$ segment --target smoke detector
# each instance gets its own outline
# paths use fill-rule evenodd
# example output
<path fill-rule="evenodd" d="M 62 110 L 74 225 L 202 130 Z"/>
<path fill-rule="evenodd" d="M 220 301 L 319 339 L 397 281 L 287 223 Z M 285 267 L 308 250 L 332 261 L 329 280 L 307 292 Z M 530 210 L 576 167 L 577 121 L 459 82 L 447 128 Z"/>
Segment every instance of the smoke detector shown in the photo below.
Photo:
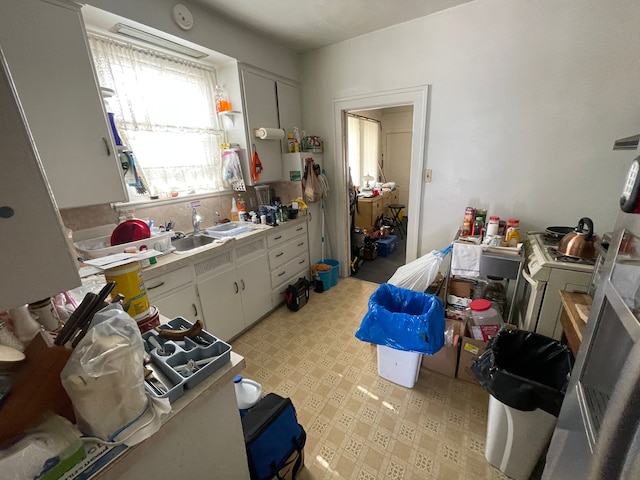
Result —
<path fill-rule="evenodd" d="M 193 17 L 189 9 L 185 6 L 181 4 L 176 4 L 173 8 L 173 17 L 178 26 L 184 30 L 190 30 L 193 26 Z"/>

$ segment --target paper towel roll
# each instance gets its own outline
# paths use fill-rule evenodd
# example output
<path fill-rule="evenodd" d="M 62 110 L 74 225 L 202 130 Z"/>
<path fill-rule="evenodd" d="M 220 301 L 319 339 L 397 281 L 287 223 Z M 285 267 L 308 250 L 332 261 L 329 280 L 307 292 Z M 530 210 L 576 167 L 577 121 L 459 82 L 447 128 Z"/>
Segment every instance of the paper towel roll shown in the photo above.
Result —
<path fill-rule="evenodd" d="M 266 140 L 281 140 L 286 136 L 283 129 L 261 127 L 255 130 L 255 137 Z"/>

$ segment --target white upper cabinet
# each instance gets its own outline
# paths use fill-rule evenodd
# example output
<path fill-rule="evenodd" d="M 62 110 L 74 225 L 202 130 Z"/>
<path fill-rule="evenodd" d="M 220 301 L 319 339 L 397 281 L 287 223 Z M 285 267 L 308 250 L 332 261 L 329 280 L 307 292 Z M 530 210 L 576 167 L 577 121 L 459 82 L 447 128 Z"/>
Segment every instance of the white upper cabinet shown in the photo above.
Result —
<path fill-rule="evenodd" d="M 286 137 L 283 141 L 275 140 L 264 140 L 256 137 L 253 132 L 260 127 L 285 129 L 285 133 L 292 132 L 293 126 L 300 126 L 300 110 L 299 89 L 295 86 L 285 82 L 262 71 L 255 71 L 243 66 L 240 70 L 244 115 L 246 123 L 247 143 L 247 168 L 244 172 L 246 184 L 267 183 L 283 180 L 281 156 L 284 147 L 286 153 Z M 254 182 L 250 176 L 251 153 L 254 146 L 258 155 L 263 168 L 258 181 Z"/>
<path fill-rule="evenodd" d="M 119 161 L 95 75 L 82 20 L 78 6 L 61 1 L 21 0 L 0 1 L 0 45 L 3 50 L 48 180 L 59 208 L 68 208 L 122 201 L 127 199 Z"/>
<path fill-rule="evenodd" d="M 298 87 L 289 84 L 282 81 L 277 81 L 276 84 L 278 104 L 279 123 L 280 127 L 287 133 L 293 133 L 293 128 L 296 126 L 299 130 L 300 139 L 302 139 L 301 124 L 300 91 Z M 282 142 L 282 153 L 288 153 L 286 140 Z"/>
<path fill-rule="evenodd" d="M 0 257 L 0 269 L 4 277 L 0 291 L 0 312 L 9 309 L 45 298 L 76 287 L 80 285 L 76 262 L 71 253 L 63 229 L 60 217 L 52 199 L 19 105 L 16 99 L 0 53 L 0 145 L 2 149 L 2 162 L 5 167 L 0 179 L 0 236 L 2 240 L 2 253 Z"/>

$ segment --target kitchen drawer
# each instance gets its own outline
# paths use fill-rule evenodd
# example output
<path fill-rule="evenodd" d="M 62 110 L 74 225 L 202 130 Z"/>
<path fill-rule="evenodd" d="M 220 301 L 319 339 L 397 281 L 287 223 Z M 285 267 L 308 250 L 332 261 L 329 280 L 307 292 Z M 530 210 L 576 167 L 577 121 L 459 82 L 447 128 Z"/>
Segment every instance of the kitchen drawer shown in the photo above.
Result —
<path fill-rule="evenodd" d="M 269 265 L 272 270 L 286 263 L 296 257 L 302 254 L 306 254 L 308 251 L 308 240 L 305 234 L 296 238 L 292 241 L 274 248 L 269 251 Z"/>
<path fill-rule="evenodd" d="M 299 223 L 292 227 L 286 227 L 280 226 L 274 229 L 275 231 L 267 236 L 267 245 L 269 249 L 270 249 L 278 245 L 281 245 L 291 240 L 295 237 L 299 235 L 305 234 L 307 230 L 307 223 Z"/>
<path fill-rule="evenodd" d="M 299 278 L 303 277 L 310 281 L 311 276 L 308 267 L 299 271 L 292 275 L 285 281 L 277 287 L 273 289 L 272 294 L 273 308 L 277 307 L 279 304 L 284 302 L 284 297 L 283 293 L 290 284 L 294 284 Z"/>
<path fill-rule="evenodd" d="M 309 268 L 309 259 L 306 252 L 291 260 L 282 266 L 276 269 L 271 271 L 271 286 L 278 286 L 292 278 L 293 274 Z"/>
<path fill-rule="evenodd" d="M 153 301 L 156 299 L 161 298 L 167 293 L 181 286 L 188 284 L 192 281 L 192 277 L 190 267 L 186 266 L 165 274 L 146 280 L 145 278 L 145 284 L 150 300 Z"/>

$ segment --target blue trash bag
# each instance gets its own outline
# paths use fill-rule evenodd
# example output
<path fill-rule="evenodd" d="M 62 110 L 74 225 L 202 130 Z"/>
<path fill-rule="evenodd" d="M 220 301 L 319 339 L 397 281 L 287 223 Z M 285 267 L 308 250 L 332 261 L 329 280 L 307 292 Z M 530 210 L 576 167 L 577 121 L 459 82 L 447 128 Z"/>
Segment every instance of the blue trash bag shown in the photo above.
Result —
<path fill-rule="evenodd" d="M 443 347 L 444 343 L 445 320 L 443 304 L 439 297 L 398 287 L 384 282 L 374 291 L 369 300 L 368 309 L 355 335 L 359 340 L 400 350 L 428 354 L 435 354 Z"/>

